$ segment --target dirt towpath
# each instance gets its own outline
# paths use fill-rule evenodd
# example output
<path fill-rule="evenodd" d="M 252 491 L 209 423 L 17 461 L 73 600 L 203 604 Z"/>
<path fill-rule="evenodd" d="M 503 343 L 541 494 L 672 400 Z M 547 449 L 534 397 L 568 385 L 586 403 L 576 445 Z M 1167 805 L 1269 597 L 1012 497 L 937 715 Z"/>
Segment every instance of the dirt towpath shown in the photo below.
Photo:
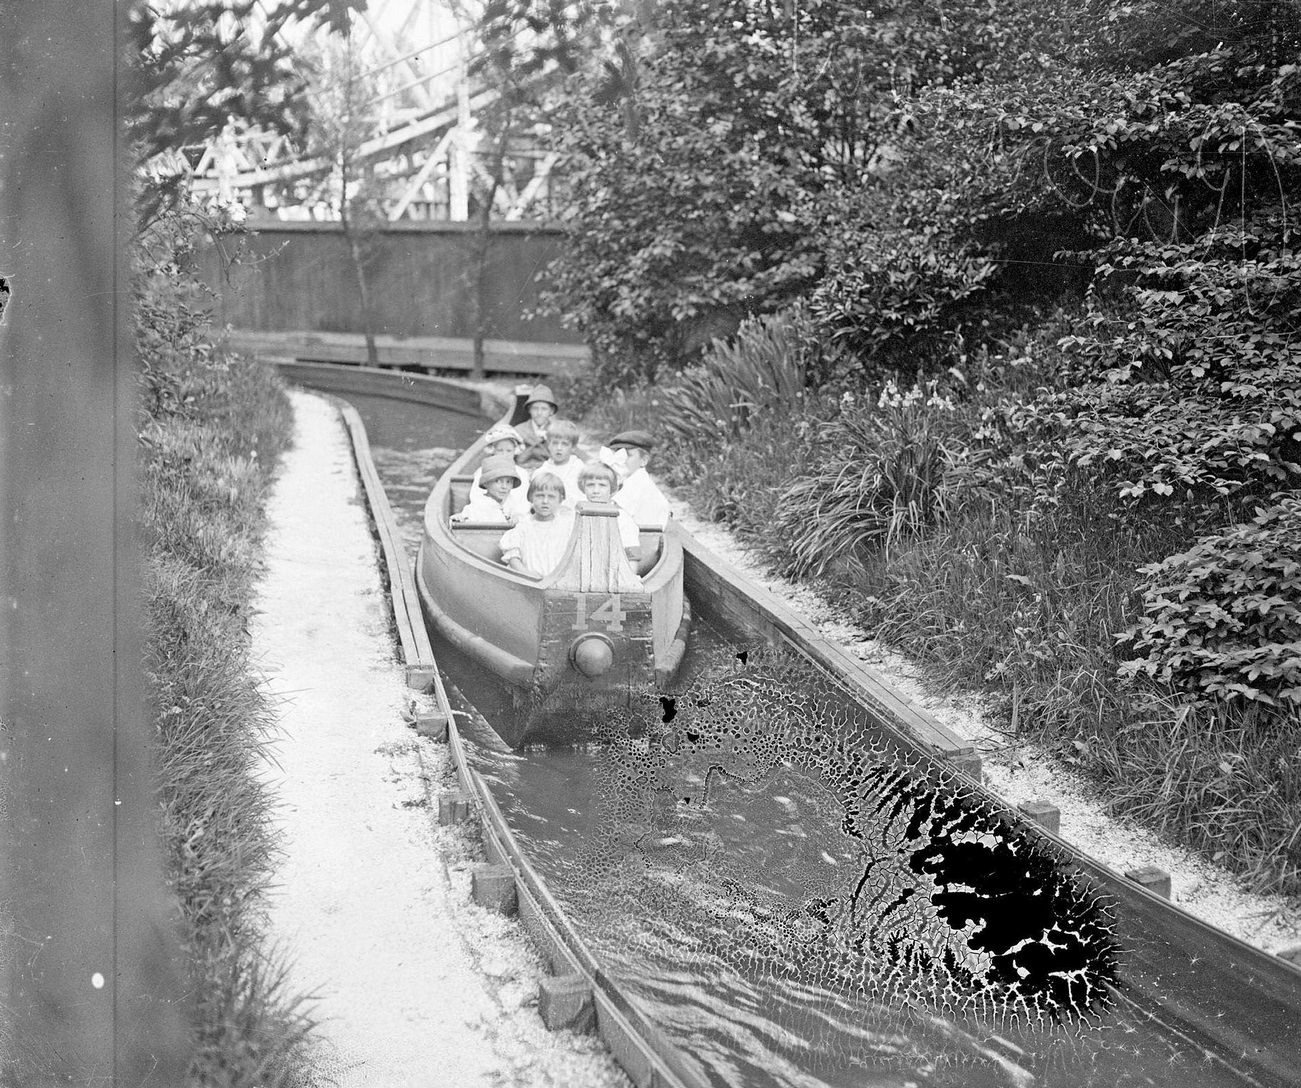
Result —
<path fill-rule="evenodd" d="M 445 750 L 418 738 L 403 721 L 410 699 L 394 652 L 372 539 L 343 427 L 333 407 L 322 397 L 294 391 L 295 438 L 270 502 L 271 529 L 253 636 L 255 656 L 279 702 L 282 737 L 266 774 L 278 794 L 284 857 L 269 907 L 272 937 L 293 962 L 292 987 L 313 995 L 320 1043 L 308 1083 L 353 1088 L 463 1088 L 510 1085 L 621 1086 L 629 1083 L 594 1038 L 546 1032 L 532 1005 L 542 967 L 517 925 L 466 902 L 468 875 L 459 861 L 449 870 L 442 851 L 463 858 L 465 849 L 431 821 L 425 781 L 446 772 Z"/>

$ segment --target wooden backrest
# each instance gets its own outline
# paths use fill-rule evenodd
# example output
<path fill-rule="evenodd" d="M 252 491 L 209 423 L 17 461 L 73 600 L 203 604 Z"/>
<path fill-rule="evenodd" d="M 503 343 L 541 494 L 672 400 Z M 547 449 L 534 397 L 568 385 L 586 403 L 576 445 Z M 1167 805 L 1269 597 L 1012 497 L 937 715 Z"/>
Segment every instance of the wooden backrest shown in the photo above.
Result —
<path fill-rule="evenodd" d="M 638 574 L 643 575 L 649 572 L 658 561 L 663 542 L 663 529 L 640 526 L 640 537 L 639 541 L 640 557 L 635 566 Z"/>
<path fill-rule="evenodd" d="M 451 478 L 449 491 L 451 508 L 449 514 L 459 513 L 468 503 L 473 479 L 473 475 L 458 475 Z"/>
<path fill-rule="evenodd" d="M 503 523 L 462 522 L 450 524 L 453 538 L 459 543 L 487 559 L 497 562 L 501 560 L 500 538 L 509 526 Z"/>

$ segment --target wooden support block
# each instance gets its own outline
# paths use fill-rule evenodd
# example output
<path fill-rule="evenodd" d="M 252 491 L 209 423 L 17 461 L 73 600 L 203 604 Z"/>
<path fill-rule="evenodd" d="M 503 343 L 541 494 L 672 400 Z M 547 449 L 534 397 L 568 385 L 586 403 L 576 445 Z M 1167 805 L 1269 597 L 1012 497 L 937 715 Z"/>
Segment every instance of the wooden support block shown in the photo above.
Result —
<path fill-rule="evenodd" d="M 582 1034 L 590 1032 L 595 1026 L 595 1010 L 591 985 L 583 975 L 575 973 L 562 976 L 542 978 L 539 989 L 539 1012 L 547 1029 L 551 1031 L 566 1029 Z"/>
<path fill-rule="evenodd" d="M 1280 950 L 1275 954 L 1280 958 L 1300 968 L 1301 968 L 1301 945 L 1296 945 L 1291 947 Z"/>
<path fill-rule="evenodd" d="M 1153 866 L 1145 866 L 1126 871 L 1124 876 L 1150 891 L 1169 899 L 1172 891 L 1170 874 Z"/>
<path fill-rule="evenodd" d="M 470 818 L 471 801 L 469 795 L 461 791 L 450 791 L 442 793 L 439 797 L 439 825 L 447 826 L 464 822 Z"/>
<path fill-rule="evenodd" d="M 415 726 L 418 735 L 432 739 L 440 743 L 446 743 L 448 734 L 448 725 L 447 718 L 439 711 L 418 711 Z"/>
<path fill-rule="evenodd" d="M 1060 827 L 1060 810 L 1055 806 L 1049 803 L 1041 801 L 1028 801 L 1017 806 L 1019 811 L 1030 820 L 1053 834 L 1058 834 Z"/>
<path fill-rule="evenodd" d="M 514 871 L 511 866 L 499 864 L 481 864 L 472 869 L 472 896 L 475 904 L 506 915 L 514 913 L 518 907 Z"/>
<path fill-rule="evenodd" d="M 968 746 L 951 750 L 945 753 L 945 757 L 949 764 L 978 782 L 981 780 L 982 766 L 981 757 L 973 746 Z"/>
<path fill-rule="evenodd" d="M 496 866 L 507 864 L 508 858 L 505 852 L 501 849 L 496 835 L 485 829 L 483 840 L 483 846 L 485 855 L 489 864 Z"/>
<path fill-rule="evenodd" d="M 406 683 L 408 688 L 421 692 L 427 691 L 433 684 L 436 670 L 435 666 L 425 663 L 417 663 L 406 665 Z"/>

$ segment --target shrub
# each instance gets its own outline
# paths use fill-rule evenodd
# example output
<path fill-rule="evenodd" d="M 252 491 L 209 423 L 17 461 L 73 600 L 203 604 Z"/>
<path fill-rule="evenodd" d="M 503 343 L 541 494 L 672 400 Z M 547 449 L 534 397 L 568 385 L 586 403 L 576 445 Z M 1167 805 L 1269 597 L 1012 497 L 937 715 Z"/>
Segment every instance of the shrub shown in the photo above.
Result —
<path fill-rule="evenodd" d="M 1142 568 L 1143 619 L 1118 637 L 1120 644 L 1131 646 L 1136 656 L 1121 665 L 1121 674 L 1132 677 L 1143 674 L 1206 699 L 1209 695 L 1230 701 L 1242 699 L 1290 707 L 1293 714 L 1301 715 L 1301 499 L 1280 496 L 1276 505 L 1260 510 L 1250 523 L 1201 538 L 1193 548 Z"/>

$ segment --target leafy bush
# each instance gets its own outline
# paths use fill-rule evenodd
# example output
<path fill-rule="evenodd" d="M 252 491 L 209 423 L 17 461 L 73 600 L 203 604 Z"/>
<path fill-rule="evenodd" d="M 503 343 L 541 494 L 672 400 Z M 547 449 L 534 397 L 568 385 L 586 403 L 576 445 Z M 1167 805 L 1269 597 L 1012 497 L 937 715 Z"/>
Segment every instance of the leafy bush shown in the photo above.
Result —
<path fill-rule="evenodd" d="M 1143 619 L 1120 636 L 1120 642 L 1131 646 L 1136 656 L 1120 666 L 1124 676 L 1144 674 L 1181 689 L 1228 700 L 1243 699 L 1288 706 L 1301 718 L 1301 499 L 1279 496 L 1280 502 L 1259 512 L 1252 522 L 1200 539 L 1192 549 L 1142 568 Z"/>
<path fill-rule="evenodd" d="M 736 439 L 758 415 L 782 407 L 788 407 L 802 399 L 813 380 L 826 374 L 823 353 L 807 310 L 799 305 L 779 313 L 745 321 L 731 342 L 716 340 L 698 365 L 685 369 L 661 395 L 660 423 L 671 435 L 684 441 L 714 443 L 719 435 Z"/>
<path fill-rule="evenodd" d="M 959 309 L 985 290 L 996 269 L 995 263 L 973 245 L 942 236 L 934 227 L 883 232 L 876 223 L 865 227 L 846 215 L 835 240 L 829 245 L 831 270 L 813 295 L 813 311 L 835 342 L 859 356 L 863 363 L 889 369 L 918 369 L 925 361 L 918 350 L 920 344 L 949 330 Z"/>

